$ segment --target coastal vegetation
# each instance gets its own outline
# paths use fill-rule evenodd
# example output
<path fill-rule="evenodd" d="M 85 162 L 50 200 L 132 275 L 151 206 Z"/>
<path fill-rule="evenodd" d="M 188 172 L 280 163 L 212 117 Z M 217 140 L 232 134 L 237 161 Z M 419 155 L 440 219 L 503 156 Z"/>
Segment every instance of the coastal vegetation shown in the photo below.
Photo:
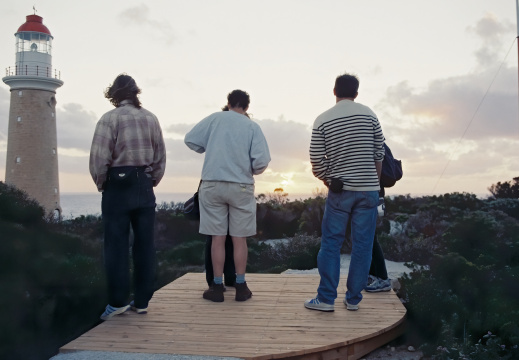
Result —
<path fill-rule="evenodd" d="M 489 186 L 492 197 L 483 200 L 469 193 L 453 193 L 436 196 L 412 197 L 408 195 L 386 197 L 386 216 L 379 219 L 377 226 L 378 238 L 388 260 L 406 262 L 413 271 L 399 279 L 400 287 L 397 292 L 408 311 L 408 331 L 404 338 L 406 342 L 422 349 L 427 356 L 434 359 L 519 359 L 519 286 L 519 195 L 519 177 L 510 181 Z M 58 348 L 99 323 L 98 318 L 107 303 L 102 254 L 103 228 L 100 216 L 83 216 L 59 222 L 44 218 L 44 210 L 22 192 L 0 182 L 0 319 L 0 359 L 47 359 L 56 354 Z M 311 198 L 290 201 L 283 189 L 276 189 L 272 194 L 258 194 L 258 236 L 249 239 L 249 272 L 279 273 L 288 269 L 311 269 L 317 266 L 316 259 L 320 244 L 320 226 L 324 210 L 325 194 L 316 192 Z M 198 222 L 185 219 L 180 203 L 162 203 L 157 206 L 155 234 L 158 260 L 157 289 L 188 272 L 203 272 L 205 237 L 198 234 Z M 274 248 L 263 240 L 285 239 Z M 341 251 L 350 252 L 351 239 L 347 238 Z"/>

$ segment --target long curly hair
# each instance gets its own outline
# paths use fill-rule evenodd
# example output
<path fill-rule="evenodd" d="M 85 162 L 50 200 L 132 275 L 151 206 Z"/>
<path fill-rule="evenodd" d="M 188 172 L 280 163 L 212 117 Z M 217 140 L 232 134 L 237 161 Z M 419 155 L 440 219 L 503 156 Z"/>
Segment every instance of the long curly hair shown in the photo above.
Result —
<path fill-rule="evenodd" d="M 140 100 L 138 98 L 138 94 L 140 94 L 141 90 L 136 84 L 135 80 L 130 76 L 124 73 L 118 75 L 112 84 L 105 90 L 104 95 L 115 107 L 119 107 L 121 102 L 124 100 L 130 100 L 136 108 L 140 108 L 141 106 Z"/>

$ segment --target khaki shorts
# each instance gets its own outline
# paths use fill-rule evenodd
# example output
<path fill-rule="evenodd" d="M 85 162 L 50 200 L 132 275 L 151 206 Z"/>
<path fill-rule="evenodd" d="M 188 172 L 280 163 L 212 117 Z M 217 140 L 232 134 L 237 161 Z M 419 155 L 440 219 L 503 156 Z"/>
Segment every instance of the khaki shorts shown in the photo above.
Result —
<path fill-rule="evenodd" d="M 199 233 L 209 235 L 227 235 L 228 231 L 231 236 L 240 237 L 246 237 L 256 235 L 256 201 L 254 195 L 254 184 L 242 184 L 230 182 L 212 181 L 203 181 L 200 187 L 199 193 L 200 215 L 200 224 Z"/>

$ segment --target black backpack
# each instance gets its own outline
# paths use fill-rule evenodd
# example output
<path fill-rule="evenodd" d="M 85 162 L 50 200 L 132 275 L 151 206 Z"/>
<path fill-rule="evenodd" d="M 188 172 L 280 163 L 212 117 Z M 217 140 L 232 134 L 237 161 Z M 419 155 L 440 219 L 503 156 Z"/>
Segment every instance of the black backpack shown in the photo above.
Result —
<path fill-rule="evenodd" d="M 402 165 L 401 161 L 394 158 L 391 151 L 388 146 L 384 142 L 385 156 L 382 165 L 382 169 L 380 183 L 381 187 L 387 188 L 395 185 L 396 181 L 400 180 L 403 176 Z"/>

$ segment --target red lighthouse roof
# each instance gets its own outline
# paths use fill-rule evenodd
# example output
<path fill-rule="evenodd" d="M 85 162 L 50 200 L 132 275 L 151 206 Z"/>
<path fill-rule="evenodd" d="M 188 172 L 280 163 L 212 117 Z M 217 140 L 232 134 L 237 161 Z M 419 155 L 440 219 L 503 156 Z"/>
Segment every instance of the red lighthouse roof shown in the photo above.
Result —
<path fill-rule="evenodd" d="M 27 15 L 26 18 L 26 22 L 19 27 L 17 32 L 27 32 L 27 31 L 44 33 L 52 36 L 48 28 L 44 25 L 43 26 L 42 20 L 43 18 L 37 15 Z"/>

